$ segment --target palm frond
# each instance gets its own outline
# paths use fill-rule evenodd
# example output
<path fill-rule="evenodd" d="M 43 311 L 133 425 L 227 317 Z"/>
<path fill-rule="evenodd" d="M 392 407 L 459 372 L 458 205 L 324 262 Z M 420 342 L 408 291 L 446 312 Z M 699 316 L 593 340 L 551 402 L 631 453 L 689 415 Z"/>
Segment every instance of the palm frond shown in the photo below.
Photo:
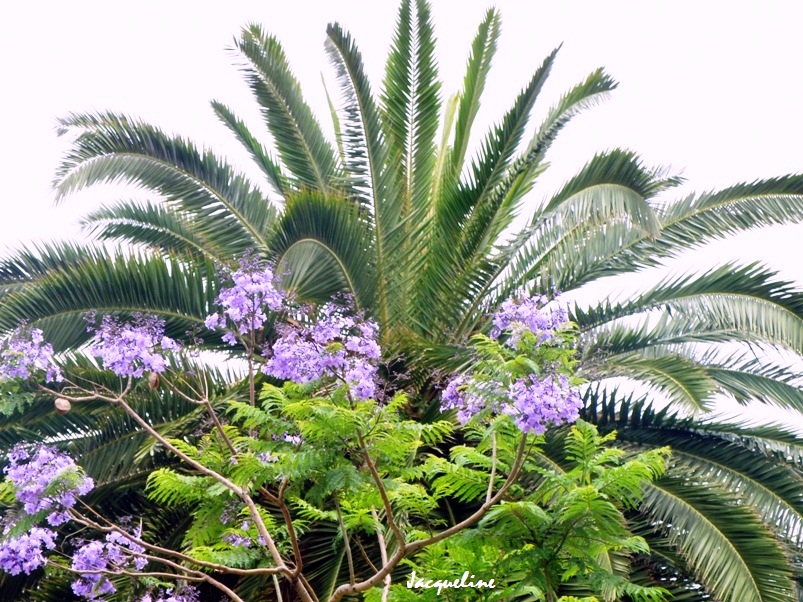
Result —
<path fill-rule="evenodd" d="M 378 316 L 382 324 L 389 324 L 391 303 L 397 302 L 391 289 L 398 286 L 398 282 L 389 281 L 393 272 L 392 266 L 394 252 L 400 250 L 400 239 L 403 206 L 402 195 L 398 193 L 399 178 L 389 163 L 388 145 L 383 135 L 381 119 L 365 73 L 361 56 L 350 35 L 342 30 L 338 24 L 330 24 L 327 29 L 326 47 L 336 71 L 343 92 L 344 102 L 343 141 L 349 172 L 352 178 L 351 188 L 373 219 L 375 262 L 377 273 L 382 275 L 377 284 Z"/>
<path fill-rule="evenodd" d="M 342 198 L 306 191 L 288 196 L 282 216 L 278 223 L 270 244 L 270 251 L 280 274 L 284 274 L 284 286 L 304 299 L 324 301 L 337 292 L 353 293 L 358 308 L 373 307 L 376 291 L 374 256 L 370 231 L 364 213 L 355 205 Z"/>
<path fill-rule="evenodd" d="M 549 209 L 537 214 L 532 223 L 501 248 L 483 265 L 478 263 L 476 271 L 466 270 L 466 277 L 473 283 L 472 302 L 461 323 L 460 333 L 477 325 L 476 309 L 491 309 L 518 289 L 532 287 L 535 280 L 541 288 L 548 288 L 548 283 L 558 280 L 560 285 L 566 285 L 557 275 L 565 274 L 568 279 L 577 273 L 577 269 L 564 269 L 563 263 L 582 259 L 582 244 L 576 239 L 595 224 L 605 224 L 618 220 L 627 221 L 636 232 L 658 228 L 647 199 L 671 183 L 654 172 L 643 167 L 637 156 L 626 151 L 616 150 L 595 157 L 549 204 Z M 515 178 L 528 169 L 529 164 L 523 161 Z"/>
<path fill-rule="evenodd" d="M 585 79 L 566 92 L 550 110 L 536 131 L 529 145 L 529 149 L 540 148 L 542 154 L 547 152 L 561 130 L 576 116 L 584 110 L 603 100 L 618 84 L 600 67 L 588 75 Z"/>
<path fill-rule="evenodd" d="M 662 259 L 676 256 L 685 251 L 727 236 L 752 229 L 777 224 L 800 223 L 803 219 L 803 175 L 789 175 L 730 187 L 721 191 L 689 196 L 679 201 L 666 204 L 655 208 L 662 225 L 662 235 L 654 240 L 641 236 L 623 240 L 618 251 L 599 257 L 592 271 L 594 277 L 616 274 L 657 265 Z"/>
<path fill-rule="evenodd" d="M 210 151 L 200 152 L 187 140 L 167 136 L 158 129 L 134 119 L 109 113 L 92 115 L 72 115 L 59 121 L 62 132 L 78 130 L 78 135 L 58 170 L 55 184 L 58 200 L 73 192 L 99 183 L 130 183 L 160 195 L 170 205 L 206 220 L 215 220 L 218 230 L 227 232 L 228 237 L 249 240 L 252 246 L 264 246 L 264 235 L 275 216 L 275 209 L 250 182 Z"/>
<path fill-rule="evenodd" d="M 716 297 L 726 297 L 745 304 L 751 302 L 775 306 L 793 316 L 803 318 L 803 292 L 790 282 L 777 279 L 777 273 L 755 263 L 743 266 L 730 262 L 698 275 L 685 275 L 667 278 L 647 292 L 640 295 L 627 302 L 614 305 L 607 303 L 585 310 L 576 305 L 572 316 L 584 330 L 628 316 L 657 309 L 663 309 L 683 315 L 696 314 L 708 303 L 716 303 Z"/>
<path fill-rule="evenodd" d="M 133 201 L 123 201 L 114 205 L 102 207 L 87 214 L 81 221 L 82 228 L 102 240 L 120 241 L 155 249 L 165 253 L 174 252 L 183 255 L 196 255 L 224 263 L 231 257 L 239 255 L 247 251 L 242 246 L 242 239 L 223 240 L 213 223 L 196 220 L 192 215 L 170 210 L 152 203 Z"/>
<path fill-rule="evenodd" d="M 274 159 L 264 145 L 256 139 L 241 119 L 236 116 L 230 108 L 218 101 L 212 101 L 211 105 L 214 111 L 223 124 L 232 132 L 237 139 L 249 153 L 257 165 L 262 171 L 275 192 L 281 197 L 285 196 L 289 183 L 280 166 Z"/>
<path fill-rule="evenodd" d="M 707 411 L 718 386 L 704 368 L 689 358 L 679 354 L 654 354 L 647 352 L 628 352 L 606 358 L 603 364 L 596 369 L 589 369 L 590 374 L 596 379 L 623 377 L 648 385 L 661 393 L 676 407 L 683 407 L 695 411 Z"/>
<path fill-rule="evenodd" d="M 738 498 L 722 489 L 711 487 L 675 473 L 647 487 L 642 509 L 651 517 L 655 529 L 663 532 L 671 545 L 675 545 L 696 577 L 720 599 L 726 602 L 791 602 L 796 600 L 795 589 L 783 550 L 768 529 L 761 522 L 754 510 L 739 503 Z"/>
<path fill-rule="evenodd" d="M 84 318 L 89 312 L 130 314 L 137 312 L 151 313 L 165 319 L 168 336 L 182 338 L 187 330 L 201 327 L 216 297 L 217 287 L 211 277 L 216 271 L 212 262 L 187 262 L 178 257 L 164 258 L 160 256 L 145 257 L 135 254 L 126 255 L 119 253 L 100 256 L 88 255 L 86 260 L 48 271 L 46 275 L 7 295 L 0 307 L 0 330 L 12 329 L 25 320 L 43 330 L 46 337 L 57 350 L 73 349 L 88 339 Z"/>
<path fill-rule="evenodd" d="M 480 99 L 484 91 L 492 59 L 495 53 L 500 32 L 500 14 L 494 9 L 488 9 L 474 37 L 463 81 L 463 87 L 460 94 L 455 129 L 453 149 L 450 158 L 451 167 L 455 176 L 460 174 L 468 147 L 472 127 L 480 105 Z"/>
<path fill-rule="evenodd" d="M 744 403 L 750 401 L 756 401 L 773 404 L 780 408 L 803 412 L 803 388 L 800 384 L 800 373 L 791 367 L 779 367 L 767 361 L 747 356 L 736 356 L 723 363 L 715 363 L 707 365 L 707 371 L 720 387 L 734 397 L 737 402 Z"/>
<path fill-rule="evenodd" d="M 326 139 L 317 120 L 303 98 L 300 86 L 291 71 L 282 46 L 276 38 L 265 33 L 259 25 L 252 24 L 243 29 L 239 39 L 235 41 L 236 48 L 246 60 L 241 68 L 249 87 L 260 106 L 264 118 L 283 164 L 303 186 L 325 191 L 331 186 L 339 171 L 336 155 L 331 145 Z"/>

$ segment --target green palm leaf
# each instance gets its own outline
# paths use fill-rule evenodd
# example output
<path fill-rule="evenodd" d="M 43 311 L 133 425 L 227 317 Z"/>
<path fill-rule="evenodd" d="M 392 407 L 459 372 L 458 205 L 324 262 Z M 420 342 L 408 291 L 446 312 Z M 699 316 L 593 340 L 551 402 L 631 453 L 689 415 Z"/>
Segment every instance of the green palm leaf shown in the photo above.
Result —
<path fill-rule="evenodd" d="M 375 256 L 372 252 L 371 232 L 364 214 L 357 206 L 344 199 L 308 191 L 292 195 L 287 199 L 284 212 L 271 239 L 270 250 L 279 274 L 285 274 L 285 286 L 295 291 L 303 298 L 325 300 L 335 293 L 345 291 L 354 295 L 358 307 L 367 308 L 373 305 L 376 293 L 375 270 Z"/>
<path fill-rule="evenodd" d="M 289 184 L 280 166 L 271 155 L 269 151 L 255 138 L 247 128 L 244 122 L 240 119 L 225 105 L 217 101 L 212 101 L 212 108 L 218 117 L 228 128 L 249 153 L 258 166 L 262 170 L 273 189 L 283 198 L 287 192 Z"/>
<path fill-rule="evenodd" d="M 368 209 L 373 220 L 375 261 L 377 273 L 382 275 L 377 282 L 377 304 L 378 316 L 382 324 L 390 324 L 391 315 L 398 315 L 398 308 L 392 313 L 391 304 L 398 305 L 399 281 L 393 278 L 394 268 L 400 260 L 397 255 L 401 248 L 400 238 L 403 212 L 402 195 L 398 193 L 399 178 L 388 162 L 390 157 L 387 144 L 383 135 L 380 114 L 376 106 L 364 69 L 361 56 L 349 34 L 345 33 L 338 24 L 330 24 L 327 30 L 327 50 L 336 70 L 345 101 L 342 137 L 349 172 L 351 176 L 351 189 L 362 205 Z"/>
<path fill-rule="evenodd" d="M 134 201 L 125 201 L 112 206 L 103 207 L 87 214 L 81 222 L 85 230 L 102 240 L 123 241 L 159 250 L 164 253 L 176 253 L 184 255 L 196 254 L 223 263 L 231 256 L 244 253 L 247 248 L 242 246 L 243 241 L 241 237 L 226 240 L 224 232 L 208 228 L 209 223 L 195 218 L 190 214 L 171 211 L 159 205 Z"/>
<path fill-rule="evenodd" d="M 84 317 L 90 312 L 130 314 L 136 312 L 152 313 L 166 320 L 168 336 L 182 338 L 187 330 L 201 327 L 217 293 L 217 286 L 210 283 L 209 277 L 215 272 L 212 262 L 194 262 L 190 264 L 177 257 L 166 259 L 159 256 L 147 257 L 120 253 L 98 257 L 89 255 L 85 261 L 53 271 L 6 296 L 0 310 L 0 329 L 12 329 L 22 320 L 43 330 L 47 338 L 57 350 L 75 348 L 88 339 Z"/>
<path fill-rule="evenodd" d="M 737 498 L 724 490 L 703 485 L 678 475 L 666 476 L 656 484 L 648 486 L 643 507 L 659 530 L 664 530 L 670 544 L 674 545 L 694 569 L 694 573 L 719 598 L 726 602 L 790 602 L 796 599 L 795 590 L 783 550 L 770 533 L 766 531 L 754 510 L 739 503 Z"/>
<path fill-rule="evenodd" d="M 55 184 L 58 200 L 72 192 L 99 183 L 129 183 L 143 187 L 159 195 L 176 208 L 207 219 L 216 219 L 218 228 L 229 236 L 249 240 L 251 245 L 264 245 L 264 234 L 275 216 L 275 210 L 256 188 L 224 162 L 208 151 L 201 153 L 187 140 L 168 137 L 156 128 L 132 119 L 108 113 L 96 115 L 74 115 L 59 121 L 63 133 L 77 128 L 80 132 L 57 172 Z"/>
<path fill-rule="evenodd" d="M 318 122 L 303 98 L 300 86 L 290 70 L 283 48 L 275 37 L 267 35 L 258 24 L 252 24 L 242 30 L 240 39 L 235 41 L 236 47 L 245 60 L 241 68 L 247 82 L 260 107 L 267 126 L 272 136 L 282 162 L 297 179 L 301 185 L 320 190 L 326 190 L 331 186 L 339 168 L 334 150 L 325 138 Z M 259 149 L 249 141 L 247 145 L 251 152 Z"/>
<path fill-rule="evenodd" d="M 494 9 L 489 9 L 479 27 L 473 40 L 460 95 L 456 119 L 453 149 L 450 158 L 450 166 L 456 176 L 460 174 L 468 147 L 472 127 L 480 105 L 480 99 L 484 91 L 492 59 L 496 51 L 500 30 L 500 14 Z"/>

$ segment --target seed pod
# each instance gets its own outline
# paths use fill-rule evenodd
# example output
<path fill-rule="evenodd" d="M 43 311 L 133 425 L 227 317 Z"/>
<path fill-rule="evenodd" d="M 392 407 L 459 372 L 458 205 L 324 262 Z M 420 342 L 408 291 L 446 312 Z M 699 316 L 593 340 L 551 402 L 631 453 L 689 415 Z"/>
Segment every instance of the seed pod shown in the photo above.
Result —
<path fill-rule="evenodd" d="M 150 389 L 156 389 L 159 385 L 159 377 L 158 373 L 154 372 L 150 372 L 148 375 L 148 385 Z"/>
<path fill-rule="evenodd" d="M 54 403 L 55 408 L 58 414 L 63 415 L 69 412 L 71 408 L 71 404 L 70 401 L 64 398 L 57 398 Z"/>

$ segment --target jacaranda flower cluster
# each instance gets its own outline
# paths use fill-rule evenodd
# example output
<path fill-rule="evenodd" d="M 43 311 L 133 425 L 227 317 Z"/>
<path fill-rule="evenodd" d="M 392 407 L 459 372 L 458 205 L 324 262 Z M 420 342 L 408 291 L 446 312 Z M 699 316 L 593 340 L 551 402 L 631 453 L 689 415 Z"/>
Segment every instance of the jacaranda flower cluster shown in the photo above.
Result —
<path fill-rule="evenodd" d="M 12 575 L 17 575 L 21 573 L 29 574 L 46 564 L 46 559 L 44 555 L 44 548 L 51 550 L 55 548 L 55 532 L 49 529 L 37 527 L 33 527 L 29 531 L 18 536 L 5 538 L 0 541 L 0 569 Z"/>
<path fill-rule="evenodd" d="M 43 333 L 40 329 L 32 328 L 33 329 L 17 328 L 0 345 L 0 381 L 18 378 L 27 379 L 39 371 L 44 371 L 46 382 L 61 382 L 63 378 L 59 368 L 53 360 L 53 349 L 50 344 L 44 342 Z"/>
<path fill-rule="evenodd" d="M 222 288 L 216 300 L 223 311 L 206 316 L 205 326 L 210 329 L 225 328 L 231 325 L 237 333 L 243 335 L 260 330 L 267 320 L 266 309 L 277 313 L 283 308 L 284 298 L 276 287 L 274 274 L 270 267 L 259 265 L 253 257 L 247 256 L 240 261 L 239 269 L 230 275 L 231 286 Z M 230 330 L 223 335 L 224 342 L 234 346 L 237 342 L 236 334 Z"/>
<path fill-rule="evenodd" d="M 73 555 L 72 570 L 81 573 L 80 577 L 72 583 L 72 589 L 75 594 L 91 600 L 96 599 L 101 596 L 114 593 L 117 589 L 106 574 L 130 568 L 140 571 L 147 565 L 148 560 L 140 555 L 146 550 L 119 532 L 110 532 L 106 537 L 106 542 L 90 541 L 78 548 Z M 141 531 L 135 530 L 134 537 L 139 537 Z"/>
<path fill-rule="evenodd" d="M 325 377 L 337 379 L 349 386 L 350 392 L 359 399 L 368 399 L 376 396 L 377 365 L 381 352 L 377 339 L 378 327 L 375 322 L 348 315 L 343 307 L 329 302 L 319 312 L 310 326 L 296 325 L 287 325 L 280 328 L 280 336 L 266 355 L 269 359 L 263 367 L 265 373 L 276 378 L 292 380 L 299 383 L 311 382 Z"/>
<path fill-rule="evenodd" d="M 98 329 L 89 328 L 95 332 L 90 345 L 90 352 L 101 359 L 104 367 L 121 377 L 140 377 L 146 372 L 162 373 L 166 367 L 165 351 L 175 351 L 180 347 L 176 341 L 164 335 L 164 321 L 152 315 L 135 314 L 131 322 L 121 322 L 118 318 L 111 316 L 104 316 Z"/>
<path fill-rule="evenodd" d="M 50 525 L 57 526 L 69 520 L 68 510 L 76 504 L 77 496 L 87 494 L 94 485 L 92 479 L 84 475 L 70 457 L 49 446 L 31 447 L 17 444 L 8 454 L 9 465 L 4 468 L 4 472 L 13 489 L 17 501 L 22 504 L 23 511 L 32 518 L 44 513 Z M 45 565 L 44 549 L 54 549 L 56 533 L 50 529 L 34 526 L 24 533 L 12 535 L 13 523 L 5 526 L 0 541 L 0 569 L 15 575 L 21 573 L 28 574 Z"/>
<path fill-rule="evenodd" d="M 66 511 L 76 504 L 78 496 L 87 494 L 94 486 L 93 480 L 82 473 L 73 460 L 67 455 L 50 446 L 41 446 L 33 448 L 21 444 L 14 447 L 7 455 L 9 463 L 4 472 L 13 486 L 16 498 L 28 515 L 34 516 L 42 512 L 48 512 L 47 521 L 54 526 L 60 525 L 70 518 Z"/>
<path fill-rule="evenodd" d="M 543 434 L 549 426 L 575 422 L 579 415 L 581 399 L 577 388 L 571 385 L 566 374 L 559 371 L 559 362 L 545 361 L 535 370 L 526 370 L 511 374 L 507 368 L 494 370 L 486 367 L 470 374 L 458 374 L 448 382 L 441 396 L 442 410 L 456 410 L 458 419 L 463 425 L 484 410 L 511 416 L 519 429 L 526 433 Z M 566 309 L 556 308 L 550 312 L 544 310 L 547 300 L 543 295 L 507 300 L 493 317 L 492 339 L 504 339 L 504 345 L 499 350 L 510 348 L 521 353 L 529 353 L 533 347 L 552 346 L 558 347 L 563 339 L 561 332 L 569 326 Z"/>
<path fill-rule="evenodd" d="M 509 334 L 506 344 L 513 348 L 517 347 L 521 336 L 525 331 L 533 334 L 539 344 L 555 341 L 555 333 L 567 325 L 568 317 L 566 309 L 560 306 L 553 308 L 550 312 L 544 309 L 549 300 L 543 294 L 509 299 L 502 303 L 498 312 L 494 314 L 492 322 L 493 326 L 490 333 L 492 338 L 498 338 L 504 331 Z"/>
<path fill-rule="evenodd" d="M 374 322 L 349 315 L 344 305 L 329 303 L 313 314 L 293 306 L 277 287 L 274 272 L 270 267 L 261 265 L 250 255 L 240 260 L 239 269 L 230 275 L 231 285 L 222 288 L 216 301 L 221 307 L 221 312 L 209 315 L 204 322 L 209 329 L 228 329 L 222 340 L 234 346 L 240 337 L 248 344 L 254 335 L 268 320 L 268 312 L 289 312 L 309 325 L 303 325 L 297 321 L 277 327 L 280 337 L 269 347 L 262 351 L 267 360 L 261 369 L 264 373 L 276 378 L 305 383 L 325 378 L 338 380 L 348 385 L 350 392 L 359 399 L 368 399 L 376 395 L 377 363 L 381 353 L 377 340 L 379 327 Z"/>

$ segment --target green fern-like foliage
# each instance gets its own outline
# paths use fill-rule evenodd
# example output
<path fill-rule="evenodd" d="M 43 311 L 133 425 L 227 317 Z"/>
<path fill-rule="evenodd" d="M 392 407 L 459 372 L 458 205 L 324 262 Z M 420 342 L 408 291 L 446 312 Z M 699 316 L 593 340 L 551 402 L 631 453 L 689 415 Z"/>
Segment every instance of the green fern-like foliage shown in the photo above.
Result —
<path fill-rule="evenodd" d="M 566 472 L 537 468 L 538 485 L 533 491 L 523 490 L 519 496 L 493 508 L 476 527 L 425 551 L 408 563 L 409 569 L 425 580 L 453 581 L 468 570 L 472 581 L 494 579 L 495 589 L 475 594 L 501 600 L 576 600 L 568 592 L 585 591 L 587 600 L 594 596 L 606 601 L 626 599 L 649 602 L 666 600 L 669 592 L 660 587 L 642 585 L 630 580 L 632 558 L 650 552 L 646 540 L 631 533 L 626 514 L 642 501 L 648 485 L 663 475 L 670 453 L 667 447 L 631 454 L 611 445 L 615 439 L 615 432 L 601 437 L 593 425 L 581 421 L 571 428 L 564 439 L 564 453 L 571 466 Z M 400 601 L 423 595 L 424 599 L 437 599 L 435 590 L 415 590 L 414 586 L 399 584 L 393 587 Z"/>

